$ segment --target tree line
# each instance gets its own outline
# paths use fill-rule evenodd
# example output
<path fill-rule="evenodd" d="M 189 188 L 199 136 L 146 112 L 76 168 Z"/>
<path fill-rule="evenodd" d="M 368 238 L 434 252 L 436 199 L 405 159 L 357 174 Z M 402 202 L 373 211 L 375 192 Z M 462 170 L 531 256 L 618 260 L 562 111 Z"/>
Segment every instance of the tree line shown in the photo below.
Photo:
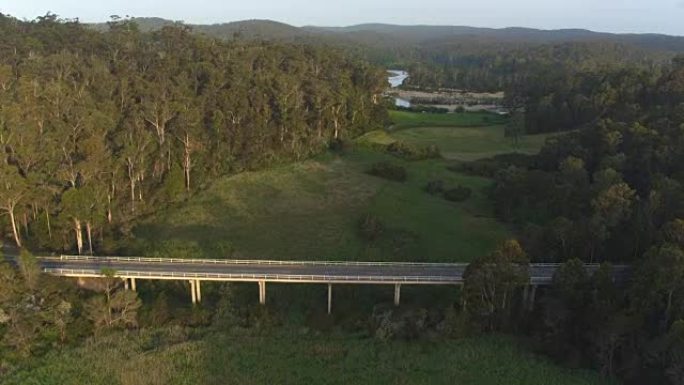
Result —
<path fill-rule="evenodd" d="M 222 42 L 192 34 L 188 27 L 171 26 L 152 33 L 141 33 L 133 21 L 113 19 L 107 32 L 96 32 L 72 20 L 62 20 L 50 14 L 28 22 L 0 15 L 0 209 L 4 214 L 1 224 L 21 247 L 27 242 L 38 247 L 83 253 L 111 249 L 114 239 L 128 231 L 130 220 L 203 187 L 217 176 L 255 168 L 283 160 L 302 158 L 323 150 L 332 141 L 351 137 L 383 124 L 386 113 L 378 99 L 387 82 L 383 71 L 330 48 L 259 42 Z"/>

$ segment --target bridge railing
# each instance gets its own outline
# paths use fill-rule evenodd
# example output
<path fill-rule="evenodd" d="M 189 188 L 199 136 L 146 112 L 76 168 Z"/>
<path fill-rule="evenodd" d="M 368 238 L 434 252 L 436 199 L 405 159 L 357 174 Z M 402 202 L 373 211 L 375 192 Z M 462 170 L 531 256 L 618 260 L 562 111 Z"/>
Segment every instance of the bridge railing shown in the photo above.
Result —
<path fill-rule="evenodd" d="M 399 283 L 426 283 L 457 284 L 462 282 L 462 276 L 380 276 L 366 275 L 362 276 L 354 275 L 310 275 L 288 274 L 276 274 L 268 273 L 264 274 L 228 273 L 184 272 L 162 271 L 147 272 L 143 271 L 130 271 L 123 270 L 115 272 L 114 277 L 137 278 L 144 278 L 196 279 L 233 280 L 248 280 L 257 281 L 261 280 L 272 281 L 311 282 L 376 282 Z M 44 268 L 43 271 L 50 274 L 64 276 L 106 277 L 100 270 L 88 269 Z"/>
<path fill-rule="evenodd" d="M 315 266 L 355 266 L 420 267 L 467 267 L 469 263 L 441 263 L 419 262 L 393 262 L 349 261 L 314 261 L 272 260 L 234 259 L 189 259 L 175 258 L 116 256 L 90 256 L 68 255 L 61 255 L 59 256 L 47 256 L 39 257 L 39 260 L 52 261 L 115 262 L 155 263 L 188 264 L 227 265 L 275 265 L 290 266 L 294 265 Z M 529 265 L 532 268 L 556 268 L 562 265 L 559 263 L 533 263 Z M 601 264 L 585 264 L 584 266 L 588 268 L 598 268 Z"/>
<path fill-rule="evenodd" d="M 230 265 L 275 265 L 290 266 L 294 265 L 315 266 L 395 266 L 400 267 L 404 266 L 409 267 L 464 267 L 468 265 L 467 263 L 433 263 L 411 262 L 376 262 L 354 261 L 305 261 L 255 260 L 247 259 L 243 260 L 239 259 L 193 259 L 171 258 L 139 257 L 96 256 L 59 255 L 61 256 L 41 256 L 38 260 L 49 261 L 115 262 L 156 263 L 185 264 Z"/>

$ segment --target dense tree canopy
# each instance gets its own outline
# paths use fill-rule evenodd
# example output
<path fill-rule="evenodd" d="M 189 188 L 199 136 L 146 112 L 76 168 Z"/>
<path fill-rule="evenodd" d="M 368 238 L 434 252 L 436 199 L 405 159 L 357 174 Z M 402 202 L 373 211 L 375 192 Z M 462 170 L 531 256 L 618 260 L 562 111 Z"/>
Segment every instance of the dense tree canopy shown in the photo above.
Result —
<path fill-rule="evenodd" d="M 124 223 L 153 206 L 175 200 L 210 181 L 210 177 L 262 166 L 279 160 L 301 158 L 324 149 L 329 142 L 354 136 L 382 124 L 384 111 L 377 98 L 387 83 L 383 71 L 326 48 L 262 43 L 225 43 L 195 35 L 183 26 L 167 27 L 152 33 L 141 33 L 133 22 L 111 21 L 108 32 L 98 32 L 82 27 L 78 22 L 60 20 L 49 14 L 28 23 L 0 15 L 0 176 L 0 207 L 7 216 L 3 223 L 20 245 L 25 237 L 44 247 L 91 252 Z"/>

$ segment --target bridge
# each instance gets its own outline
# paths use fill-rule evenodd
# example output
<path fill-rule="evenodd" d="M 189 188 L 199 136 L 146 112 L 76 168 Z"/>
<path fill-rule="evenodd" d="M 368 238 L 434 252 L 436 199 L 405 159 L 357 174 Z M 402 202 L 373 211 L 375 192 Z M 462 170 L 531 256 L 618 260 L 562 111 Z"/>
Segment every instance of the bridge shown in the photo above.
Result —
<path fill-rule="evenodd" d="M 328 290 L 328 313 L 332 312 L 332 284 L 394 285 L 394 304 L 399 305 L 402 285 L 463 285 L 463 276 L 468 264 L 458 263 L 365 262 L 244 260 L 200 259 L 147 258 L 139 257 L 61 256 L 36 257 L 43 272 L 62 277 L 93 278 L 115 277 L 123 280 L 126 289 L 136 290 L 137 280 L 181 280 L 189 282 L 192 303 L 201 302 L 201 282 L 206 281 L 239 282 L 253 282 L 259 285 L 259 303 L 266 304 L 266 282 L 287 283 L 327 284 Z M 530 281 L 524 292 L 524 300 L 533 304 L 537 286 L 549 285 L 560 264 L 537 264 L 529 264 Z M 628 266 L 614 266 L 615 278 L 619 279 L 626 274 Z M 585 264 L 586 271 L 590 274 L 598 269 L 598 264 Z"/>

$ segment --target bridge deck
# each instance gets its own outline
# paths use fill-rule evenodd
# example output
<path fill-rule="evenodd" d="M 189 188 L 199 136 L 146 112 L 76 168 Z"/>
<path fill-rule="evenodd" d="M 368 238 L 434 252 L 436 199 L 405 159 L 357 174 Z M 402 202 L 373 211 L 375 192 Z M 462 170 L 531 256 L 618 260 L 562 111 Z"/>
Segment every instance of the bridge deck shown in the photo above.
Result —
<path fill-rule="evenodd" d="M 117 277 L 150 279 L 236 281 L 258 281 L 315 283 L 414 284 L 448 285 L 461 284 L 467 264 L 394 263 L 370 262 L 326 262 L 235 260 L 190 260 L 128 257 L 96 257 L 62 256 L 60 257 L 40 257 L 39 261 L 44 271 L 53 275 L 79 277 L 102 277 L 105 269 L 112 269 Z M 558 264 L 530 264 L 529 268 L 531 284 L 544 285 L 550 283 Z M 620 274 L 626 270 L 626 266 L 616 266 L 616 274 Z M 595 271 L 599 265 L 585 265 L 589 272 Z"/>

